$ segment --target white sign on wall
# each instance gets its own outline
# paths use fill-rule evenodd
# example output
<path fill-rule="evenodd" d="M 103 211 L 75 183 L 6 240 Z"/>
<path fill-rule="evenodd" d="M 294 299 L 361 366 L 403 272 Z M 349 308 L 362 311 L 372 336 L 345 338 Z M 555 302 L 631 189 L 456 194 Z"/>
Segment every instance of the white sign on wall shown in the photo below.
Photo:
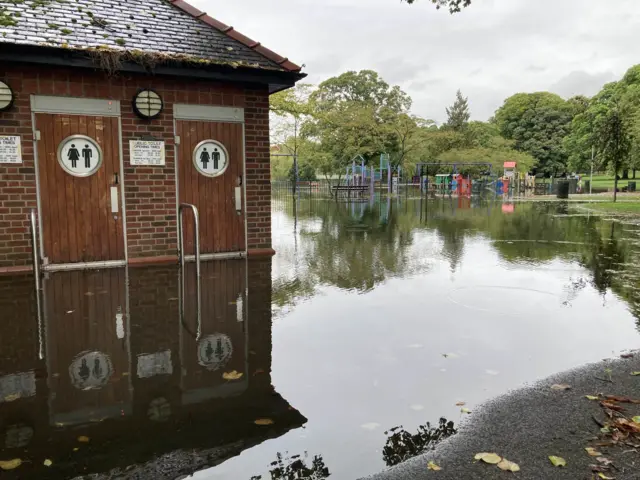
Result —
<path fill-rule="evenodd" d="M 21 145 L 21 141 L 20 136 L 0 136 L 0 164 L 22 164 Z"/>
<path fill-rule="evenodd" d="M 143 165 L 148 166 L 165 166 L 165 141 L 160 141 L 130 140 L 130 164 L 139 166 Z"/>

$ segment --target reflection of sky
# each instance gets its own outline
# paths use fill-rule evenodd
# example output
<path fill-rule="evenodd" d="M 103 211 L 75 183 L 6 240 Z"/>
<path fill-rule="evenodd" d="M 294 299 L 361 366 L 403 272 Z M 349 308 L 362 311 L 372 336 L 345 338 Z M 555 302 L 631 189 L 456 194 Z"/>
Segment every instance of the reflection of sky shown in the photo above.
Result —
<path fill-rule="evenodd" d="M 491 240 L 479 235 L 465 238 L 464 250 L 454 273 L 442 252 L 442 244 L 431 231 L 416 232 L 410 254 L 412 260 L 429 268 L 415 269 L 413 276 L 389 279 L 364 295 L 346 292 L 330 286 L 317 286 L 317 295 L 298 305 L 273 325 L 273 382 L 276 390 L 310 420 L 306 427 L 247 451 L 199 478 L 246 478 L 263 472 L 278 452 L 321 454 L 336 480 L 352 479 L 384 469 L 380 451 L 385 442 L 384 430 L 401 424 L 410 431 L 427 421 L 436 422 L 441 415 L 458 422 L 461 414 L 455 403 L 464 400 L 472 410 L 478 403 L 549 375 L 637 347 L 638 331 L 625 303 L 609 292 L 604 298 L 587 282 L 578 289 L 570 288 L 581 278 L 589 279 L 591 274 L 576 263 L 556 259 L 537 265 L 503 261 Z M 278 253 L 274 262 L 274 280 L 291 273 L 295 241 L 287 219 L 274 212 L 274 240 Z M 299 237 L 298 252 L 307 248 Z"/>

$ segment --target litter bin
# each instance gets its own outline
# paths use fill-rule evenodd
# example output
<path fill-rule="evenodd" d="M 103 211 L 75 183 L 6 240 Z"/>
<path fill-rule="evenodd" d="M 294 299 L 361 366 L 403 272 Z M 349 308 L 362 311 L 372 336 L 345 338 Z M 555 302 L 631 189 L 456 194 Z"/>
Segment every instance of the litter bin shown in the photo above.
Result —
<path fill-rule="evenodd" d="M 636 190 L 636 182 L 634 181 L 629 181 L 628 184 L 628 192 L 635 192 Z"/>
<path fill-rule="evenodd" d="M 557 198 L 560 199 L 567 199 L 569 198 L 569 194 L 570 182 L 567 180 L 559 180 L 557 183 Z"/>

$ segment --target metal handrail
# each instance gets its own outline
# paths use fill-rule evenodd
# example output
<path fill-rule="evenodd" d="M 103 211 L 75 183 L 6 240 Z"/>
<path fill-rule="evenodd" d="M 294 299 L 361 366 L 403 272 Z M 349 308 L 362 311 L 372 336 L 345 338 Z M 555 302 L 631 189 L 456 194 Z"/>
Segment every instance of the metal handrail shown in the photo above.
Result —
<path fill-rule="evenodd" d="M 41 361 L 44 357 L 44 353 L 42 337 L 42 320 L 41 297 L 41 281 L 40 256 L 38 244 L 37 227 L 37 218 L 36 209 L 31 209 L 29 215 L 31 235 L 32 249 L 33 272 L 34 276 L 34 285 L 36 297 L 37 316 L 38 326 L 39 350 L 39 358 Z"/>
<path fill-rule="evenodd" d="M 191 204 L 184 203 L 179 206 L 178 214 L 179 216 L 178 228 L 179 226 L 178 239 L 178 254 L 180 259 L 181 273 L 180 312 L 182 324 L 185 325 L 184 318 L 185 278 L 185 267 L 186 255 L 184 251 L 184 236 L 183 213 L 185 209 L 190 209 L 194 217 L 194 243 L 196 271 L 197 307 L 197 329 L 196 340 L 199 340 L 201 335 L 201 268 L 200 253 L 199 230 L 199 213 L 197 207 Z"/>

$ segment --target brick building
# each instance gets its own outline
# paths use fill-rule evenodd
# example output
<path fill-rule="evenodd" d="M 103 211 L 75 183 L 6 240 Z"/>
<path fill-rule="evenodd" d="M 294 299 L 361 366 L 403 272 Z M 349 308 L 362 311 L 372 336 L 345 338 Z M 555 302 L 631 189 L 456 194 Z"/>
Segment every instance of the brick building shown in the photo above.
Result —
<path fill-rule="evenodd" d="M 267 254 L 271 253 L 268 95 L 292 86 L 303 77 L 298 66 L 181 0 L 79 0 L 72 2 L 26 0 L 0 3 L 0 271 L 19 271 L 31 268 L 31 249 L 28 213 L 37 208 L 40 255 L 45 269 L 169 262 L 177 259 L 178 206 L 183 203 L 193 204 L 199 209 L 201 253 L 207 258 Z M 193 253 L 191 218 L 185 214 L 185 252 Z"/>

